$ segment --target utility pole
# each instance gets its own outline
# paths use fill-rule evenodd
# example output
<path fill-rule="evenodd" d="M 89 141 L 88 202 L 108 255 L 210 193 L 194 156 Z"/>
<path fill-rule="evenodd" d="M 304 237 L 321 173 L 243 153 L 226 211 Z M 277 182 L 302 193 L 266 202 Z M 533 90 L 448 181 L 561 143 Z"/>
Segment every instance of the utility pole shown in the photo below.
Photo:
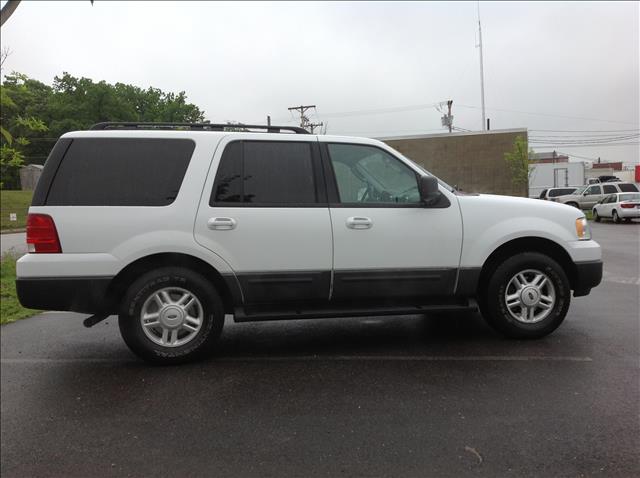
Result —
<path fill-rule="evenodd" d="M 482 37 L 481 25 L 480 16 L 480 5 L 478 0 L 477 4 L 478 12 L 479 41 L 478 48 L 479 46 L 480 62 L 480 74 L 481 96 L 482 122 L 482 128 L 484 132 L 486 129 L 485 101 L 484 88 L 483 58 Z"/>
<path fill-rule="evenodd" d="M 324 122 L 316 123 L 312 123 L 307 116 L 306 112 L 311 109 L 316 109 L 316 105 L 300 105 L 302 106 L 290 107 L 287 109 L 290 111 L 297 111 L 300 116 L 300 127 L 307 129 L 313 134 L 316 127 L 322 127 Z"/>

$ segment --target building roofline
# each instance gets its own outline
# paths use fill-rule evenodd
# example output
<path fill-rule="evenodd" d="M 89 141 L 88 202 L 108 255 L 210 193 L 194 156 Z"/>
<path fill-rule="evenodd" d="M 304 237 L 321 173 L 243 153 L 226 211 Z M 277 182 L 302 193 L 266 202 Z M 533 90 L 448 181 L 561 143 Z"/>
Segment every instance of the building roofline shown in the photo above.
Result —
<path fill-rule="evenodd" d="M 413 139 L 422 139 L 444 137 L 474 136 L 477 135 L 501 134 L 510 133 L 522 133 L 527 134 L 528 132 L 527 128 L 513 128 L 509 129 L 501 129 L 485 131 L 460 132 L 450 133 L 441 133 L 417 135 L 413 135 L 382 137 L 374 138 L 381 141 Z"/>

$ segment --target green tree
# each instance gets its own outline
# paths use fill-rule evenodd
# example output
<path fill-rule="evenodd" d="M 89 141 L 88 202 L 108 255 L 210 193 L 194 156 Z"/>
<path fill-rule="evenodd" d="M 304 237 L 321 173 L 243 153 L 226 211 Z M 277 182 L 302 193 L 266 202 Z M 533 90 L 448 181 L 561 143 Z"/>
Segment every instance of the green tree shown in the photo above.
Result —
<path fill-rule="evenodd" d="M 529 162 L 533 155 L 533 150 L 528 148 L 528 141 L 522 136 L 517 136 L 514 142 L 514 146 L 511 151 L 504 153 L 504 158 L 511 173 L 512 183 L 515 186 L 524 189 L 526 193 L 528 191 L 529 177 Z"/>
<path fill-rule="evenodd" d="M 204 112 L 195 105 L 187 102 L 186 92 L 168 93 L 153 87 L 145 89 L 133 85 L 121 83 L 110 84 L 104 81 L 96 82 L 88 78 L 77 78 L 65 72 L 60 76 L 55 77 L 51 86 L 16 72 L 5 76 L 0 89 L 2 96 L 0 147 L 2 151 L 3 180 L 7 174 L 6 187 L 17 187 L 17 170 L 21 164 L 37 163 L 42 165 L 59 136 L 69 131 L 86 129 L 97 122 L 116 121 L 162 122 L 204 122 Z"/>

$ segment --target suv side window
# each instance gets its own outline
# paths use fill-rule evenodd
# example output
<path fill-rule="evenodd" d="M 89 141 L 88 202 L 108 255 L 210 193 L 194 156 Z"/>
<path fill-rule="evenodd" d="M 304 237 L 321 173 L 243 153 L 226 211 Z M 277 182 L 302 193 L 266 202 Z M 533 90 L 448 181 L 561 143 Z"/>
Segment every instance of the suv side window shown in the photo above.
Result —
<path fill-rule="evenodd" d="M 173 203 L 177 196 L 195 147 L 194 141 L 186 139 L 136 138 L 74 138 L 60 164 L 51 184 L 45 204 L 49 206 L 165 206 Z"/>
<path fill-rule="evenodd" d="M 301 142 L 261 141 L 235 141 L 228 144 L 222 154 L 210 200 L 210 206 L 221 205 L 259 205 L 280 206 L 313 204 L 317 203 L 311 147 L 311 143 Z"/>
<path fill-rule="evenodd" d="M 601 194 L 601 186 L 599 185 L 592 185 L 586 190 L 586 194 L 589 195 Z"/>
<path fill-rule="evenodd" d="M 340 202 L 349 204 L 420 204 L 420 197 L 416 173 L 403 163 L 385 151 L 376 147 L 363 145 L 332 143 L 327 145 L 336 180 Z"/>
<path fill-rule="evenodd" d="M 638 188 L 634 184 L 626 183 L 620 183 L 622 184 L 618 184 L 618 186 L 622 192 L 638 192 Z"/>
<path fill-rule="evenodd" d="M 611 185 L 603 185 L 604 194 L 613 194 L 617 192 L 615 186 Z"/>

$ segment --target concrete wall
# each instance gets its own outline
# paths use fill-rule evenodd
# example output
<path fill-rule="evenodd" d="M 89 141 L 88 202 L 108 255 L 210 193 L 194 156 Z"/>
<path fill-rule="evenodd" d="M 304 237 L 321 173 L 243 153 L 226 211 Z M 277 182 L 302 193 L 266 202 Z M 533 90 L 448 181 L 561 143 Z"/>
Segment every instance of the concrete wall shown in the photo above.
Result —
<path fill-rule="evenodd" d="M 528 196 L 527 186 L 515 187 L 512 182 L 511 173 L 504 159 L 504 153 L 512 150 L 517 136 L 527 137 L 527 129 L 514 129 L 510 130 L 498 130 L 486 132 L 440 134 L 389 138 L 380 139 L 449 184 L 456 185 L 464 191 L 520 196 Z"/>

